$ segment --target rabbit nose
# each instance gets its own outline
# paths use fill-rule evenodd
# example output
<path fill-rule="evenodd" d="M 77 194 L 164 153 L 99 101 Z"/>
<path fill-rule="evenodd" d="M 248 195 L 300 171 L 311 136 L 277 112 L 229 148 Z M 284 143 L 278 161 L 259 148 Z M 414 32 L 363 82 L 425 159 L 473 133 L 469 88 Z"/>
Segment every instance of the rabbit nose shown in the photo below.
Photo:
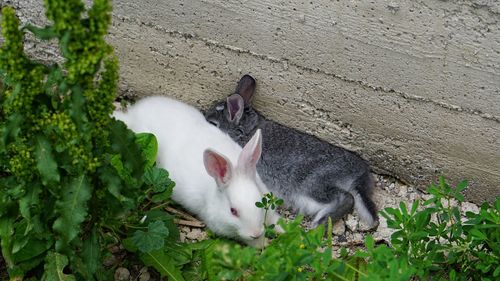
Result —
<path fill-rule="evenodd" d="M 264 231 L 260 231 L 258 232 L 257 232 L 250 236 L 252 239 L 259 239 L 264 233 Z"/>

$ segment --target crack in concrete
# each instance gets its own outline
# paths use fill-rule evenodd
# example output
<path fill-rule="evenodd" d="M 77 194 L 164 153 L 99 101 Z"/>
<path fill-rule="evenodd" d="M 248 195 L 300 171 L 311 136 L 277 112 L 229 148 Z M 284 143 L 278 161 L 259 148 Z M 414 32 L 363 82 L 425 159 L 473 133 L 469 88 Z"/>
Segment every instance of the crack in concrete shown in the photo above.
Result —
<path fill-rule="evenodd" d="M 402 98 L 413 101 L 432 104 L 452 111 L 476 115 L 484 119 L 500 123 L 500 116 L 498 116 L 475 109 L 463 107 L 438 101 L 428 98 L 416 95 L 412 95 L 392 89 L 381 86 L 375 86 L 361 80 L 356 80 L 317 68 L 313 68 L 305 66 L 292 62 L 285 58 L 278 58 L 254 52 L 249 50 L 234 46 L 221 43 L 220 42 L 199 36 L 193 33 L 187 33 L 168 29 L 150 22 L 145 22 L 138 19 L 116 14 L 114 14 L 113 17 L 123 22 L 133 23 L 152 28 L 156 30 L 172 36 L 179 36 L 183 38 L 201 41 L 210 46 L 219 47 L 234 52 L 248 54 L 254 57 L 276 63 L 286 66 L 286 70 L 290 66 L 296 67 L 298 69 L 312 73 L 319 73 L 347 82 L 357 84 L 362 87 L 371 89 L 377 92 L 383 92 L 397 95 Z"/>

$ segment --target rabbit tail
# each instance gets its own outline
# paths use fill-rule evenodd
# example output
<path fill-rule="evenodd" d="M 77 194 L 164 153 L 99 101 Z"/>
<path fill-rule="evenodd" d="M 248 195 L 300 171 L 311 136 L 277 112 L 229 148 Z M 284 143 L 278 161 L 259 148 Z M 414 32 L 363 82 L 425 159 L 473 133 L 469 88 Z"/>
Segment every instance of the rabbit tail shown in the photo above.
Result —
<path fill-rule="evenodd" d="M 365 175 L 359 178 L 353 182 L 352 187 L 347 191 L 352 195 L 354 199 L 354 206 L 362 220 L 367 223 L 370 229 L 376 228 L 379 224 L 376 205 L 372 199 L 371 195 L 374 186 L 374 182 L 371 174 L 367 173 Z"/>

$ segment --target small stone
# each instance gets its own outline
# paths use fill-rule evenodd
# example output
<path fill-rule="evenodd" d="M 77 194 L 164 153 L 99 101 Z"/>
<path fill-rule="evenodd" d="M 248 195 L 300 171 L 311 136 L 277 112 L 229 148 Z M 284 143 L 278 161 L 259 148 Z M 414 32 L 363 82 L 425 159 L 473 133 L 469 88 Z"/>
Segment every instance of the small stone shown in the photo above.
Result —
<path fill-rule="evenodd" d="M 332 231 L 333 234 L 339 236 L 339 235 L 343 235 L 345 232 L 345 223 L 343 219 L 338 220 L 333 226 Z"/>
<path fill-rule="evenodd" d="M 359 242 L 363 242 L 364 240 L 363 234 L 361 233 L 354 233 L 353 236 L 353 241 L 357 243 Z"/>
<path fill-rule="evenodd" d="M 357 230 L 358 228 L 358 221 L 353 215 L 349 214 L 345 223 L 345 224 L 349 230 L 353 231 L 353 232 Z"/>
<path fill-rule="evenodd" d="M 390 241 L 390 238 L 393 232 L 394 231 L 388 228 L 386 219 L 384 217 L 380 216 L 379 219 L 379 225 L 376 232 L 373 233 L 374 240 L 375 239 L 381 239 L 386 241 Z"/>
<path fill-rule="evenodd" d="M 139 279 L 137 280 L 142 281 L 149 281 L 151 278 L 150 273 L 148 271 L 146 267 L 143 267 L 140 271 L 139 275 Z"/>
<path fill-rule="evenodd" d="M 201 230 L 197 228 L 193 228 L 191 231 L 186 234 L 186 238 L 193 240 L 200 240 L 203 236 L 202 232 Z"/>
<path fill-rule="evenodd" d="M 110 247 L 109 250 L 112 254 L 115 254 L 119 252 L 120 250 L 121 252 L 121 249 L 119 245 L 114 245 Z"/>
<path fill-rule="evenodd" d="M 478 206 L 472 203 L 468 202 L 463 202 L 461 206 L 461 210 L 464 215 L 468 212 L 479 213 L 479 209 L 480 210 Z"/>
<path fill-rule="evenodd" d="M 408 198 L 410 202 L 414 202 L 415 200 L 419 199 L 419 195 L 415 193 L 410 193 L 408 196 Z"/>
<path fill-rule="evenodd" d="M 116 259 L 115 255 L 111 255 L 107 257 L 106 257 L 103 262 L 103 265 L 106 267 L 111 267 L 117 263 L 117 257 Z"/>
<path fill-rule="evenodd" d="M 184 243 L 186 239 L 186 234 L 184 232 L 180 232 L 179 235 L 180 242 Z"/>
<path fill-rule="evenodd" d="M 124 281 L 129 280 L 130 276 L 130 274 L 129 270 L 123 267 L 120 267 L 116 269 L 114 276 L 114 280 L 117 281 Z"/>
<path fill-rule="evenodd" d="M 391 182 L 389 185 L 388 190 L 393 190 L 396 185 L 395 183 Z"/>
<path fill-rule="evenodd" d="M 399 191 L 398 196 L 402 197 L 406 197 L 406 196 L 408 193 L 408 189 L 406 185 L 401 185 L 399 189 Z"/>

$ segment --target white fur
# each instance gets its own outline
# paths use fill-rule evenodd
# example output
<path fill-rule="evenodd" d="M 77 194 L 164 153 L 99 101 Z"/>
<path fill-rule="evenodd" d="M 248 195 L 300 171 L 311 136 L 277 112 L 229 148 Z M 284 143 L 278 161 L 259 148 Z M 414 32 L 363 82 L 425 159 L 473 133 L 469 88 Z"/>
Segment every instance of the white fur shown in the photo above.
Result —
<path fill-rule="evenodd" d="M 260 129 L 243 149 L 227 135 L 214 126 L 210 125 L 198 110 L 188 105 L 166 97 L 150 97 L 141 100 L 129 108 L 127 112 L 114 111 L 114 117 L 126 123 L 129 128 L 136 132 L 149 132 L 154 134 L 158 141 L 158 149 L 157 162 L 159 166 L 168 170 L 172 179 L 177 182 L 171 198 L 204 221 L 211 230 L 220 235 L 239 239 L 248 244 L 255 246 L 260 246 L 264 244 L 263 226 L 263 211 L 255 206 L 255 202 L 260 201 L 263 193 L 269 192 L 267 188 L 262 182 L 256 172 L 255 164 L 260 156 L 261 142 Z M 207 149 L 229 161 L 232 167 L 231 176 L 226 185 L 217 186 L 216 181 L 207 172 L 204 162 L 204 155 Z M 229 208 L 236 208 L 240 217 L 232 215 Z M 278 216 L 272 212 L 270 223 L 275 223 Z M 258 158 L 252 160 L 248 155 Z"/>
<path fill-rule="evenodd" d="M 370 229 L 375 227 L 377 226 L 379 222 L 378 221 L 373 219 L 372 215 L 371 215 L 359 194 L 355 194 L 354 197 L 355 208 L 357 211 L 359 215 L 367 224 Z"/>

